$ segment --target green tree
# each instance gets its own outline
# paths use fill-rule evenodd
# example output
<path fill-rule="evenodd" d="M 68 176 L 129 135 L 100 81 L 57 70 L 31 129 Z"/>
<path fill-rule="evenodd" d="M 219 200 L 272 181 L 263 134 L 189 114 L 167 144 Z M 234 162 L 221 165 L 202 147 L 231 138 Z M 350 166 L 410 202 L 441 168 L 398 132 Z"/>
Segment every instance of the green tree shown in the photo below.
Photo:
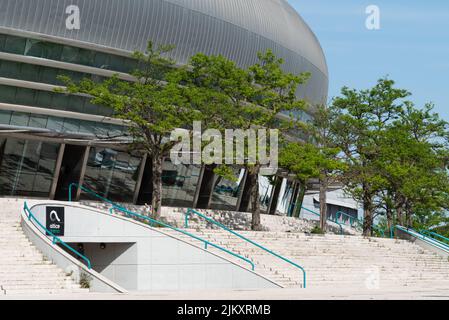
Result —
<path fill-rule="evenodd" d="M 302 204 L 308 181 L 313 178 L 318 178 L 320 187 L 319 195 L 320 203 L 320 226 L 321 230 L 325 231 L 327 226 L 327 193 L 330 185 L 336 182 L 340 179 L 342 171 L 345 169 L 345 165 L 340 158 L 340 150 L 336 145 L 332 130 L 332 126 L 335 114 L 333 109 L 322 106 L 318 106 L 315 111 L 313 120 L 307 124 L 303 124 L 306 142 L 289 143 L 283 148 L 280 157 L 280 165 L 295 175 L 300 184 L 301 190 L 297 203 L 295 216 L 299 217 Z"/>
<path fill-rule="evenodd" d="M 347 191 L 357 200 L 363 204 L 364 216 L 363 234 L 367 236 L 371 236 L 375 207 L 375 198 L 387 184 L 385 178 L 379 173 L 377 163 L 380 153 L 380 141 L 383 131 L 397 119 L 403 111 L 405 99 L 411 94 L 405 90 L 394 88 L 394 81 L 381 78 L 373 88 L 366 90 L 360 90 L 350 89 L 346 87 L 342 89 L 342 96 L 333 99 L 332 106 L 339 114 L 333 126 L 333 130 L 337 144 L 343 153 L 347 167 L 345 171 L 344 180 Z"/>
<path fill-rule="evenodd" d="M 269 50 L 258 55 L 259 62 L 247 69 L 240 68 L 233 62 L 221 56 L 207 56 L 203 54 L 198 54 L 191 58 L 191 69 L 193 82 L 197 85 L 208 89 L 220 104 L 213 108 L 204 111 L 215 127 L 220 130 L 231 129 L 247 130 L 256 128 L 277 129 L 284 133 L 293 127 L 294 119 L 294 113 L 305 108 L 305 102 L 296 97 L 296 92 L 299 85 L 304 83 L 310 75 L 306 74 L 296 75 L 282 71 L 284 61 L 276 56 Z M 252 164 L 246 157 L 243 165 L 248 172 L 247 181 L 249 185 L 252 211 L 252 230 L 260 230 L 259 176 L 262 166 L 259 158 Z"/>
<path fill-rule="evenodd" d="M 115 76 L 98 83 L 85 78 L 77 84 L 68 77 L 60 77 L 66 85 L 68 93 L 79 93 L 86 94 L 92 97 L 92 102 L 97 105 L 102 105 L 113 109 L 115 118 L 122 119 L 129 122 L 129 133 L 133 139 L 132 148 L 145 151 L 151 156 L 153 173 L 152 178 L 153 191 L 151 200 L 154 217 L 159 218 L 161 214 L 162 182 L 163 160 L 168 155 L 176 142 L 167 139 L 172 131 L 178 128 L 190 127 L 193 121 L 201 119 L 201 113 L 197 111 L 203 97 L 195 87 L 188 87 L 181 85 L 186 73 L 184 68 L 175 67 L 176 62 L 166 56 L 174 47 L 164 45 L 156 46 L 150 41 L 145 52 L 134 52 L 133 57 L 139 61 L 139 67 L 131 73 L 135 77 L 135 81 L 124 81 Z"/>
<path fill-rule="evenodd" d="M 388 189 L 394 204 L 397 223 L 411 227 L 420 221 L 427 225 L 426 216 L 428 216 L 430 221 L 434 221 L 438 215 L 443 219 L 443 211 L 447 208 L 448 198 L 448 177 L 446 168 L 448 156 L 447 141 L 447 123 L 441 120 L 438 115 L 432 112 L 432 105 L 426 105 L 424 109 L 418 109 L 411 103 L 407 101 L 405 110 L 394 124 L 384 132 L 383 137 L 380 141 L 381 153 L 379 159 L 378 168 L 388 183 Z"/>

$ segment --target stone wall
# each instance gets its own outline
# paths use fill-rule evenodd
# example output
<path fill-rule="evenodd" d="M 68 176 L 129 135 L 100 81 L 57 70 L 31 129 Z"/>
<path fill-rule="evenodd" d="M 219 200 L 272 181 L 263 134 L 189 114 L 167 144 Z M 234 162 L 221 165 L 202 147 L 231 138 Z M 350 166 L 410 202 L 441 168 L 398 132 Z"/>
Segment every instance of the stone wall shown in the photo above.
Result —
<path fill-rule="evenodd" d="M 285 216 L 269 215 L 263 214 L 261 217 L 262 230 L 272 232 L 285 232 L 310 233 L 314 227 L 318 225 L 319 221 L 294 218 Z M 236 212 L 230 211 L 204 210 L 196 210 L 199 212 L 226 226 L 230 229 L 238 231 L 251 230 L 251 213 Z M 185 218 L 186 208 L 163 207 L 161 220 L 166 223 L 182 229 L 185 225 Z M 189 229 L 219 228 L 214 225 L 195 215 L 192 215 L 189 220 Z M 127 204 L 119 204 L 129 210 L 147 216 L 149 211 L 147 207 Z M 87 201 L 82 201 L 81 204 L 95 207 L 104 210 L 109 210 L 111 205 L 103 203 Z M 328 228 L 328 232 L 338 234 L 340 234 L 340 227 L 333 223 L 329 223 Z M 344 234 L 355 234 L 351 229 L 344 228 Z"/>

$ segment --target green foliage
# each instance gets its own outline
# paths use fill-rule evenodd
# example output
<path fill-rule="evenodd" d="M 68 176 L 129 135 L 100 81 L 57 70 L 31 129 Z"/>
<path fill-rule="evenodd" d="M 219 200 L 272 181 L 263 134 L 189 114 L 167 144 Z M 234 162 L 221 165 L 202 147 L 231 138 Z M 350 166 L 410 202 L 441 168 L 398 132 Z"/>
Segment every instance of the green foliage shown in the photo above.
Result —
<path fill-rule="evenodd" d="M 318 226 L 316 226 L 311 230 L 311 234 L 324 235 L 324 231 Z"/>
<path fill-rule="evenodd" d="M 359 91 L 343 88 L 342 96 L 334 99 L 332 106 L 338 113 L 332 129 L 338 145 L 343 153 L 346 164 L 343 181 L 348 192 L 356 199 L 363 203 L 365 214 L 364 232 L 369 234 L 375 214 L 386 213 L 386 225 L 400 224 L 418 227 L 416 228 L 435 226 L 446 219 L 444 213 L 448 206 L 448 180 L 447 167 L 448 153 L 447 144 L 448 138 L 447 123 L 432 112 L 433 105 L 428 104 L 422 109 L 418 109 L 411 102 L 406 100 L 411 94 L 405 90 L 395 89 L 393 80 L 381 79 L 372 89 Z"/>

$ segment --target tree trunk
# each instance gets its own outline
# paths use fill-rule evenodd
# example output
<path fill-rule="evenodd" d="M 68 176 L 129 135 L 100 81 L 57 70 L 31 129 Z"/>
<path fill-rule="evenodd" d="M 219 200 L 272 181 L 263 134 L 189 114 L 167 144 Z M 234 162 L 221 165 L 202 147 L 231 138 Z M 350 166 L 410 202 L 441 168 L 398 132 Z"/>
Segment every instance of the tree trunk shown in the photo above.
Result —
<path fill-rule="evenodd" d="M 405 205 L 406 221 L 407 227 L 412 228 L 413 228 L 413 215 L 412 210 L 407 200 L 406 199 Z"/>
<path fill-rule="evenodd" d="M 320 192 L 319 196 L 320 208 L 320 227 L 323 233 L 324 232 L 326 231 L 327 223 L 327 193 L 326 195 L 327 189 L 327 183 L 324 179 L 320 179 Z"/>
<path fill-rule="evenodd" d="M 391 233 L 393 226 L 393 218 L 392 209 L 389 207 L 387 207 L 386 210 L 387 223 L 388 233 Z"/>
<path fill-rule="evenodd" d="M 363 202 L 364 214 L 363 231 L 363 235 L 368 237 L 372 236 L 373 213 L 373 198 L 371 194 L 367 189 L 366 186 L 363 186 Z"/>
<path fill-rule="evenodd" d="M 260 212 L 259 189 L 259 181 L 260 165 L 256 165 L 248 170 L 248 181 L 251 185 L 250 194 L 251 194 L 252 214 L 252 218 L 251 229 L 254 231 L 262 231 Z"/>
<path fill-rule="evenodd" d="M 404 200 L 402 196 L 397 196 L 395 200 L 395 207 L 397 215 L 398 224 L 401 226 L 405 225 L 404 224 L 404 218 L 403 220 L 404 212 Z"/>
<path fill-rule="evenodd" d="M 296 201 L 294 214 L 293 216 L 297 218 L 299 218 L 303 204 L 306 191 L 306 182 L 302 181 L 298 181 L 299 187 L 300 185 L 300 190 Z"/>
<path fill-rule="evenodd" d="M 162 200 L 162 180 L 163 164 L 162 166 L 163 160 L 163 156 L 157 155 L 153 155 L 152 159 L 153 171 L 152 179 L 153 187 L 152 197 L 152 201 L 153 219 L 159 220 L 161 216 Z"/>

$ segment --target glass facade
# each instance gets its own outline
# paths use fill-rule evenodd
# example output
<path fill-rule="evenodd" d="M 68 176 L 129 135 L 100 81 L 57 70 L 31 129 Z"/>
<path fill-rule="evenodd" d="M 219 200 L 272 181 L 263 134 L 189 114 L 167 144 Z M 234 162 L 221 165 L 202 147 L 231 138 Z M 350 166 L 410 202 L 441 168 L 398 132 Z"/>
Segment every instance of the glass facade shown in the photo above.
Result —
<path fill-rule="evenodd" d="M 277 214 L 285 215 L 290 216 L 292 213 L 295 203 L 294 204 L 295 199 L 293 199 L 294 197 L 294 182 L 290 180 L 285 179 L 284 178 L 281 186 L 281 190 L 279 195 L 278 202 L 276 210 Z"/>
<path fill-rule="evenodd" d="M 50 197 L 52 182 L 58 176 L 55 172 L 58 156 L 62 157 L 61 171 L 64 171 L 64 159 L 73 157 L 72 149 L 67 145 L 63 156 L 59 155 L 61 144 L 47 142 L 43 137 L 40 141 L 17 138 L 12 134 L 7 134 L 12 137 L 0 136 L 0 195 L 40 197 Z M 77 145 L 71 147 L 80 148 L 76 177 L 69 176 L 68 180 L 84 180 L 83 184 L 104 197 L 119 202 L 133 202 L 134 196 L 140 193 L 137 187 L 141 166 L 145 165 L 140 156 L 106 147 L 91 146 L 86 167 L 82 168 L 86 146 Z M 0 52 L 51 60 L 127 73 L 137 68 L 137 61 L 131 58 L 44 41 L 8 35 L 0 34 Z M 113 116 L 113 109 L 92 104 L 89 98 L 80 96 L 27 88 L 23 84 L 15 86 L 3 84 L 0 88 L 0 103 L 74 112 L 109 117 Z M 92 134 L 98 137 L 123 135 L 126 127 L 99 122 L 5 110 L 0 110 L 0 125 L 47 129 L 57 133 L 84 134 Z M 169 161 L 165 161 L 163 167 L 163 188 L 162 201 L 164 206 L 183 207 L 193 207 L 196 193 L 200 187 L 201 166 L 175 166 Z M 105 78 L 92 74 L 65 70 L 56 68 L 6 60 L 0 60 L 0 77 L 37 83 L 55 85 L 62 85 L 57 76 L 65 75 L 77 82 L 86 77 L 98 82 Z M 210 183 L 204 193 L 205 201 L 211 209 L 236 211 L 240 194 L 244 187 L 244 169 L 234 168 L 236 181 L 229 181 L 220 177 L 210 178 Z M 270 177 L 260 177 L 259 187 L 262 212 L 268 212 L 273 188 Z M 292 199 L 291 182 L 284 181 L 278 204 L 278 212 L 288 214 Z M 61 173 L 59 174 L 55 194 L 60 188 Z M 296 115 L 307 120 L 307 114 L 300 113 Z M 80 193 L 83 199 L 93 199 L 84 193 Z"/>
<path fill-rule="evenodd" d="M 200 166 L 184 165 L 175 166 L 168 160 L 164 162 L 162 178 L 163 184 L 163 193 L 162 197 L 164 206 L 185 207 L 192 207 L 194 200 L 196 190 L 198 185 L 201 168 Z"/>
<path fill-rule="evenodd" d="M 4 85 L 0 85 L 0 102 L 12 104 L 37 107 L 81 113 L 111 117 L 113 113 L 112 109 L 105 107 L 92 104 L 89 98 L 83 97 L 81 96 L 69 95 L 53 92 L 30 89 Z"/>
<path fill-rule="evenodd" d="M 259 190 L 260 202 L 261 212 L 266 213 L 267 213 L 269 208 L 270 202 L 272 196 L 273 188 L 274 177 L 260 176 L 259 179 Z"/>
<path fill-rule="evenodd" d="M 98 147 L 91 147 L 84 178 L 84 185 L 100 195 L 113 201 L 122 202 L 133 202 L 140 166 L 142 162 L 141 157 L 130 155 L 129 153 L 117 151 L 108 148 Z M 83 198 L 91 200 L 90 196 L 83 194 Z"/>
<path fill-rule="evenodd" d="M 52 85 L 64 85 L 58 78 L 60 76 L 67 76 L 76 82 L 86 78 L 96 81 L 100 81 L 106 79 L 106 78 L 100 76 L 87 73 L 78 72 L 37 65 L 4 60 L 0 60 L 0 77 L 10 78 L 33 82 L 44 83 Z"/>
<path fill-rule="evenodd" d="M 115 136 L 120 135 L 125 133 L 126 129 L 122 126 L 111 124 L 88 121 L 68 118 L 64 118 L 51 116 L 17 112 L 0 110 L 0 124 L 7 125 L 43 129 L 47 129 L 58 132 L 88 134 L 93 134 L 97 136 L 104 136 L 108 134 Z"/>
<path fill-rule="evenodd" d="M 240 191 L 243 187 L 245 169 L 234 169 L 236 181 L 230 181 L 221 177 L 217 177 L 214 187 L 210 207 L 214 209 L 221 210 L 226 210 L 235 211 L 237 206 L 238 199 L 240 194 Z"/>
<path fill-rule="evenodd" d="M 15 196 L 48 197 L 51 189 L 57 159 L 60 146 L 57 144 L 31 140 L 21 140 L 10 138 L 0 138 L 0 194 L 4 195 Z"/>
<path fill-rule="evenodd" d="M 122 56 L 117 56 L 76 47 L 49 42 L 40 40 L 30 39 L 15 36 L 0 34 L 0 52 L 29 56 L 88 66 L 119 72 L 128 73 L 137 68 L 137 61 L 131 58 Z"/>

